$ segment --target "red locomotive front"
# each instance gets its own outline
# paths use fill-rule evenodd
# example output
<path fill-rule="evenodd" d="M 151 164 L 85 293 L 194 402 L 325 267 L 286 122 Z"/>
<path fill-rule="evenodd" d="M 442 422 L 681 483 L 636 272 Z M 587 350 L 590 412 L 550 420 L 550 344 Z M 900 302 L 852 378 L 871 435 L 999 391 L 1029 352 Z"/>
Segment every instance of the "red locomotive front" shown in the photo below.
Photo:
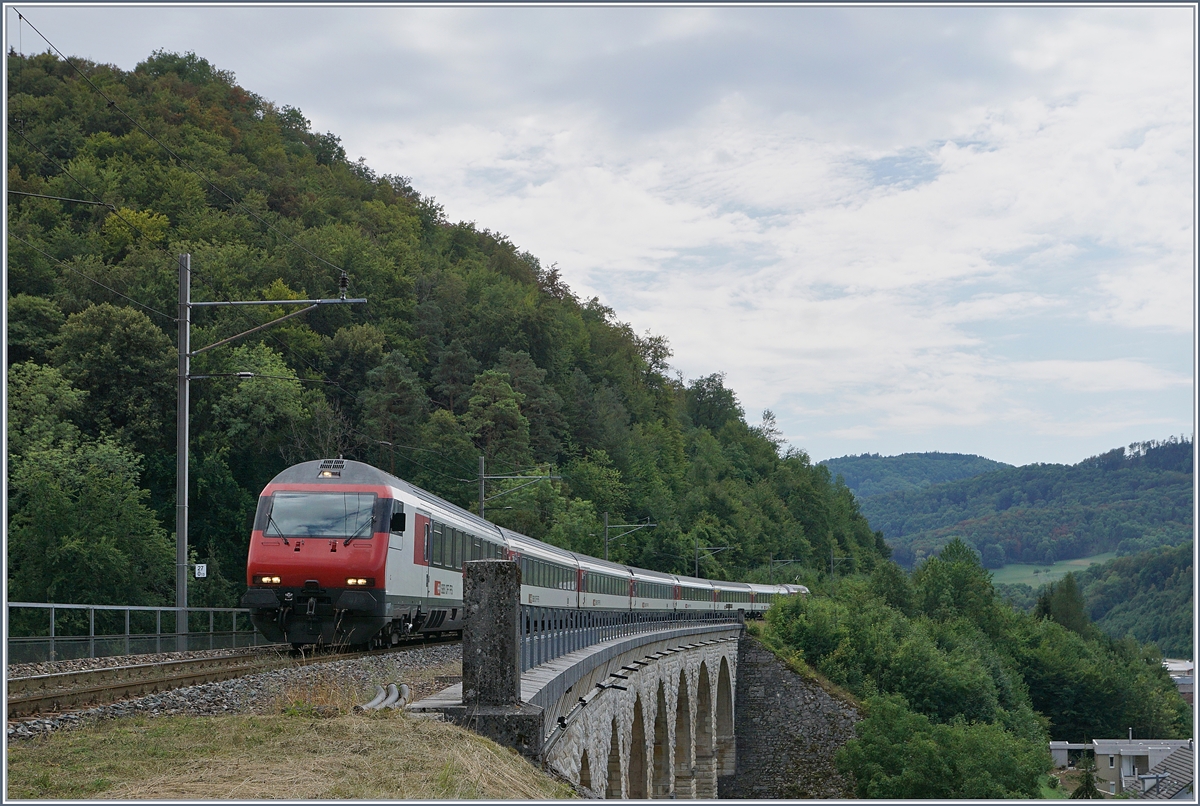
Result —
<path fill-rule="evenodd" d="M 264 490 L 260 497 L 248 553 L 247 591 L 241 603 L 252 610 L 252 622 L 270 640 L 294 644 L 360 644 L 369 641 L 386 623 L 385 589 L 389 531 L 403 531 L 404 507 L 377 478 L 343 478 L 346 462 L 328 461 L 300 464 L 281 473 Z"/>

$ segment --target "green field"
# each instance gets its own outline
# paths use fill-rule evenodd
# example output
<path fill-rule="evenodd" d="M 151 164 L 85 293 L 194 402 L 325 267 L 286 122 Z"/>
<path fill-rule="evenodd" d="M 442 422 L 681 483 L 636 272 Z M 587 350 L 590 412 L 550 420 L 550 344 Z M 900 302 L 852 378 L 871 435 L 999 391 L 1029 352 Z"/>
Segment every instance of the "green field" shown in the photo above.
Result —
<path fill-rule="evenodd" d="M 1115 551 L 1089 557 L 1060 561 L 1048 566 L 1040 564 L 1010 564 L 992 572 L 994 584 L 1027 584 L 1036 589 L 1046 583 L 1056 581 L 1073 571 L 1079 571 L 1093 564 L 1105 562 L 1116 557 Z"/>

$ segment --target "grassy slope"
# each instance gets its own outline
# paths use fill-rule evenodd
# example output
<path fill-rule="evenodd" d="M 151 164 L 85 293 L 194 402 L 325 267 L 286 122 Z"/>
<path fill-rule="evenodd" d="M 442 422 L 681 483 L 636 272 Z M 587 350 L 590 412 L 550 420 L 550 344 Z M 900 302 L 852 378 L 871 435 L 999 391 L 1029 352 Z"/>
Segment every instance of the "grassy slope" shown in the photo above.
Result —
<path fill-rule="evenodd" d="M 415 719 L 398 712 L 355 714 L 352 707 L 371 698 L 374 680 L 350 679 L 329 667 L 270 691 L 258 704 L 258 715 L 137 717 L 109 720 L 31 740 L 8 743 L 8 799 L 84 799 L 107 798 L 146 800 L 182 799 L 294 800 L 313 799 L 544 799 L 573 797 L 572 791 L 529 764 L 513 751 L 452 725 Z M 437 676 L 462 673 L 459 662 L 455 661 L 401 672 L 418 699 L 442 688 Z"/>
<path fill-rule="evenodd" d="M 1114 551 L 1088 557 L 1059 561 L 1049 566 L 1037 564 L 1011 564 L 993 571 L 993 584 L 1026 584 L 1036 588 L 1047 583 L 1057 581 L 1070 572 L 1077 572 L 1092 565 L 1106 562 L 1117 556 Z"/>
<path fill-rule="evenodd" d="M 510 750 L 455 726 L 410 718 L 392 712 L 370 716 L 349 714 L 323 720 L 306 715 L 134 718 L 107 721 L 76 731 L 60 732 L 38 740 L 8 745 L 8 799 L 82 799 L 86 798 L 149 799 L 285 799 L 539 799 L 572 797 L 574 793 Z"/>

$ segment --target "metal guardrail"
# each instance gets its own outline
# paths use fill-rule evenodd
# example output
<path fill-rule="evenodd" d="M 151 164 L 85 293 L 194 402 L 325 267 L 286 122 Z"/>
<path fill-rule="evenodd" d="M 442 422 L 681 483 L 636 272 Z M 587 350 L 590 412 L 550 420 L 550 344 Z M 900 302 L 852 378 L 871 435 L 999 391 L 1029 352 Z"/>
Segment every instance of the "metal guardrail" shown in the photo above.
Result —
<path fill-rule="evenodd" d="M 69 659 L 105 657 L 115 655 L 245 647 L 270 643 L 253 628 L 249 616 L 251 611 L 243 608 L 183 608 L 189 631 L 177 630 L 182 609 L 173 607 L 7 602 L 6 626 L 8 663 L 30 663 Z M 47 610 L 48 634 L 16 637 L 11 634 L 14 610 Z M 57 628 L 60 614 L 86 610 L 88 626 L 87 634 L 61 634 Z M 96 613 L 119 612 L 124 615 L 122 632 L 96 632 Z M 154 631 L 132 632 L 131 625 L 133 614 L 154 614 Z M 194 614 L 207 614 L 207 629 L 193 630 Z M 228 630 L 217 624 L 217 614 L 228 614 Z M 244 629 L 239 629 L 239 615 L 244 616 Z M 164 614 L 167 614 L 167 632 L 163 631 Z"/>
<path fill-rule="evenodd" d="M 630 635 L 708 623 L 739 623 L 743 617 L 739 612 L 667 612 L 647 613 L 631 611 L 584 611 L 538 607 L 521 605 L 520 672 L 524 672 L 574 651 L 605 641 Z"/>

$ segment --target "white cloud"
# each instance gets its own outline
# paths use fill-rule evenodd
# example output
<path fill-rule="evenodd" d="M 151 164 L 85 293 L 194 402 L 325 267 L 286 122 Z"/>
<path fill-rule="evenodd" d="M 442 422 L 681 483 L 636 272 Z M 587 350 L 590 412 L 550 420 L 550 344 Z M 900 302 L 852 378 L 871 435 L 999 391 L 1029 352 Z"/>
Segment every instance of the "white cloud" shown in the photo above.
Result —
<path fill-rule="evenodd" d="M 1164 371 L 1140 361 L 1124 359 L 1087 361 L 1049 360 L 1025 362 L 1015 362 L 1004 367 L 1000 372 L 1011 379 L 1047 382 L 1059 385 L 1071 391 L 1104 393 L 1119 391 L 1139 391 L 1150 392 L 1173 388 L 1188 388 L 1193 380 L 1188 376 Z"/>
<path fill-rule="evenodd" d="M 145 56 L 153 46 L 195 50 L 236 73 L 250 90 L 298 107 L 379 172 L 403 174 L 445 206 L 448 215 L 500 232 L 560 270 L 582 296 L 598 295 L 636 328 L 669 336 L 678 366 L 689 378 L 724 369 L 750 415 L 771 406 L 786 433 L 817 456 L 886 448 L 1007 451 L 1006 461 L 1074 460 L 1115 445 L 1186 429 L 1191 420 L 1186 340 L 1194 327 L 1194 42 L 1190 8 L 846 8 L 606 8 L 109 9 L 57 10 L 53 30 L 73 27 L 95 59 L 106 46 Z M 144 44 L 135 24 L 104 36 L 104 21 L 146 19 Z"/>

